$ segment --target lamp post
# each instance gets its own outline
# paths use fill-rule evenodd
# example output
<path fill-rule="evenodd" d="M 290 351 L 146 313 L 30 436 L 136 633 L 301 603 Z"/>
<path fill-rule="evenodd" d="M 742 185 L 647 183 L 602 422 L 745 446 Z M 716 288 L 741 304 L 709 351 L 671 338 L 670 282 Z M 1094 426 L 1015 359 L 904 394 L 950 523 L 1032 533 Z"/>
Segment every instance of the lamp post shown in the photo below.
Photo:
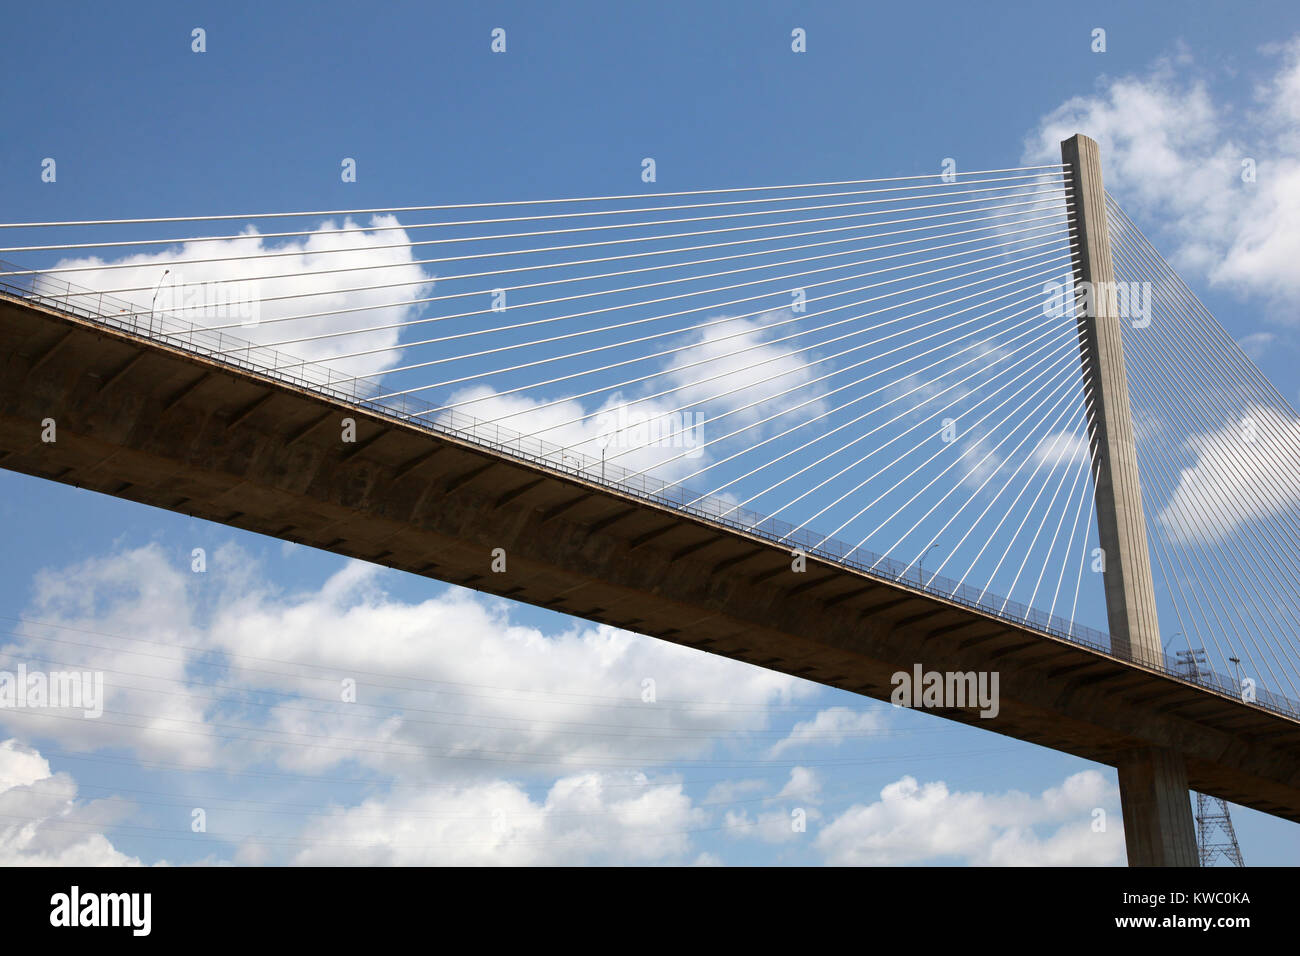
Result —
<path fill-rule="evenodd" d="M 171 270 L 165 269 L 156 287 L 151 304 L 149 330 L 151 335 L 153 331 L 154 312 L 156 304 L 156 300 L 161 288 L 163 282 Z"/>
<path fill-rule="evenodd" d="M 938 543 L 932 543 L 922 554 L 918 561 L 918 583 L 922 586 L 924 585 L 923 566 L 924 557 L 928 556 L 929 552 L 940 546 Z"/>
<path fill-rule="evenodd" d="M 1236 682 L 1236 692 L 1240 697 L 1242 693 L 1240 670 L 1240 659 L 1235 655 L 1227 658 L 1234 666 L 1234 675 Z"/>

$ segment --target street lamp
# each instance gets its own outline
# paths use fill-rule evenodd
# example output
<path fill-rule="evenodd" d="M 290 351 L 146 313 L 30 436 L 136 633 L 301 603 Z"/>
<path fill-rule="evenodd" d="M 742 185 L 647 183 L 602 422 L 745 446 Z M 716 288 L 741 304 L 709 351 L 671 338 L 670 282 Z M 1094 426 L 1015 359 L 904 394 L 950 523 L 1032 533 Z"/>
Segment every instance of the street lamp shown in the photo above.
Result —
<path fill-rule="evenodd" d="M 938 543 L 932 543 L 922 554 L 918 561 L 918 580 L 919 584 L 924 585 L 923 566 L 924 557 L 928 556 L 929 552 L 940 546 Z"/>
<path fill-rule="evenodd" d="M 1236 680 L 1236 691 L 1239 696 L 1242 692 L 1240 672 L 1240 660 L 1237 656 L 1232 656 L 1227 659 L 1234 665 L 1234 676 Z"/>
<path fill-rule="evenodd" d="M 154 313 L 157 297 L 160 292 L 161 286 L 166 277 L 171 270 L 165 269 L 156 287 L 151 304 L 149 330 L 151 335 L 153 332 L 153 327 Z"/>

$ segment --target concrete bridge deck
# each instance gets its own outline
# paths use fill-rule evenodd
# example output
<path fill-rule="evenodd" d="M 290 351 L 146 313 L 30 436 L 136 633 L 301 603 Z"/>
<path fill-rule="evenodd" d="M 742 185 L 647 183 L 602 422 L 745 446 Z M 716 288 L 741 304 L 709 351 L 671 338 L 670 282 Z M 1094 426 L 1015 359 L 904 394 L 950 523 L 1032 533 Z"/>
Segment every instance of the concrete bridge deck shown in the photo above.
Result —
<path fill-rule="evenodd" d="M 887 701 L 893 674 L 919 663 L 927 670 L 1000 671 L 1001 705 L 996 719 L 981 719 L 975 709 L 937 711 L 943 717 L 1110 765 L 1137 748 L 1160 746 L 1184 755 L 1191 788 L 1300 823 L 1300 721 L 917 589 L 809 555 L 805 573 L 792 572 L 790 551 L 772 542 L 480 444 L 430 430 L 163 343 L 12 296 L 0 295 L 0 467 L 307 545 L 623 628 Z M 495 547 L 508 553 L 506 573 L 490 570 Z M 41 442 L 42 420 L 57 422 L 57 442 Z M 356 442 L 339 440 L 345 416 L 356 421 Z"/>

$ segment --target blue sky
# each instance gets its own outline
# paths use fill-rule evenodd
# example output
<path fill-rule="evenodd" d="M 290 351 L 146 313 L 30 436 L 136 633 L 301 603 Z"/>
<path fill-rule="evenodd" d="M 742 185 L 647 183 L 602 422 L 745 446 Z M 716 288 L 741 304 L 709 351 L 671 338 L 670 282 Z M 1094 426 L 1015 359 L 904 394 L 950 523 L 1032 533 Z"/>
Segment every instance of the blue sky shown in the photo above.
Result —
<path fill-rule="evenodd" d="M 1074 758 L 540 611 L 89 493 L 0 471 L 0 509 L 10 546 L 0 551 L 3 615 L 59 622 L 66 628 L 29 631 L 9 650 L 68 662 L 85 653 L 134 689 L 124 699 L 166 724 L 74 730 L 26 716 L 0 716 L 0 734 L 43 756 L 10 757 L 8 812 L 42 817 L 35 838 L 0 831 L 0 860 L 322 862 L 358 860 L 348 843 L 376 840 L 370 862 L 908 863 L 1123 862 L 1113 771 Z M 1292 404 L 1299 398 L 1290 270 L 1300 116 L 1282 106 L 1300 14 L 1293 4 L 1094 4 L 1085 13 L 1068 5 L 687 4 L 482 4 L 464 9 L 321 3 L 269 10 L 257 5 L 95 7 L 51 4 L 11 12 L 0 44 L 10 89 L 0 168 L 4 221 L 347 208 L 639 192 L 642 157 L 655 156 L 660 191 L 932 173 L 946 156 L 970 170 L 1034 163 L 1063 123 L 1098 136 L 1109 156 L 1108 186 Z M 427 674 L 434 683 L 359 678 L 375 707 L 369 719 L 312 719 L 311 628 L 320 630 L 322 660 L 378 675 Z M 1256 813 L 1233 809 L 1248 864 L 1290 864 L 1300 849 L 1300 829 Z M 1243 150 L 1260 161 L 1260 190 L 1229 201 L 1186 170 L 1230 165 Z M 250 724 L 299 734 L 287 748 L 249 746 L 232 740 Z M 417 756 L 375 756 L 391 725 L 405 720 Z M 1184 167 L 1144 164 L 1182 124 Z M 496 761 L 434 758 L 447 746 L 513 755 Z M 648 715 L 634 710 L 649 676 L 664 706 Z M 496 810 L 518 830 L 513 844 L 494 846 Z M 526 754 L 563 753 L 563 766 L 517 762 Z M 39 182 L 42 158 L 58 159 L 57 184 Z M 1097 806 L 1117 821 L 1104 835 L 1090 828 Z M 507 29 L 507 54 L 488 51 L 493 27 Z M 209 833 L 190 832 L 194 807 L 207 808 Z M 808 53 L 790 53 L 792 28 L 807 30 Z M 357 182 L 340 182 L 341 158 L 357 159 Z M 204 575 L 189 571 L 194 547 L 211 556 Z M 207 53 L 190 52 L 192 28 L 206 29 Z M 790 832 L 793 808 L 808 811 L 807 833 Z M 13 810 L 28 784 L 48 797 Z M 1095 27 L 1106 29 L 1106 53 L 1089 50 Z M 185 654 L 180 672 L 148 654 Z M 201 655 L 129 640 L 202 646 Z M 472 673 L 446 659 L 474 653 Z M 264 673 L 273 657 L 295 676 Z"/>

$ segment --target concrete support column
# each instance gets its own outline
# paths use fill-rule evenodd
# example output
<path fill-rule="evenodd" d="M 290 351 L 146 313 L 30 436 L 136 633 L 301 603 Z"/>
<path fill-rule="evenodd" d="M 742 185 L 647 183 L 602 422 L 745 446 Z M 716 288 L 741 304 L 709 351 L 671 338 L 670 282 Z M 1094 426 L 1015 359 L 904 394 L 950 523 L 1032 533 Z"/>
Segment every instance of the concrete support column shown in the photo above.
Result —
<path fill-rule="evenodd" d="M 1123 754 L 1118 765 L 1120 794 L 1128 858 L 1131 866 L 1200 866 L 1185 765 L 1181 755 L 1165 748 L 1148 747 Z"/>
<path fill-rule="evenodd" d="M 1078 284 L 1076 309 L 1084 378 L 1093 406 L 1089 421 L 1099 534 L 1104 560 L 1104 580 L 1112 653 L 1137 663 L 1161 664 L 1163 653 L 1150 564 L 1124 358 L 1123 342 L 1110 246 L 1099 150 L 1096 142 L 1080 134 L 1061 142 L 1062 158 L 1071 179 L 1068 190 L 1076 233 L 1073 244 L 1074 276 Z M 1197 865 L 1198 860 L 1185 767 L 1181 757 L 1172 751 L 1145 748 L 1122 756 L 1118 765 L 1129 865 Z"/>
<path fill-rule="evenodd" d="M 1126 659 L 1158 665 L 1163 657 L 1150 565 L 1125 367 L 1122 334 L 1114 290 L 1115 280 L 1109 242 L 1104 189 L 1097 143 L 1079 134 L 1061 143 L 1062 156 L 1072 180 L 1070 187 L 1076 236 L 1073 247 L 1075 280 L 1079 284 L 1078 321 L 1085 382 L 1090 388 L 1094 412 L 1088 421 L 1094 468 L 1100 541 L 1105 563 L 1104 577 L 1112 652 Z"/>

